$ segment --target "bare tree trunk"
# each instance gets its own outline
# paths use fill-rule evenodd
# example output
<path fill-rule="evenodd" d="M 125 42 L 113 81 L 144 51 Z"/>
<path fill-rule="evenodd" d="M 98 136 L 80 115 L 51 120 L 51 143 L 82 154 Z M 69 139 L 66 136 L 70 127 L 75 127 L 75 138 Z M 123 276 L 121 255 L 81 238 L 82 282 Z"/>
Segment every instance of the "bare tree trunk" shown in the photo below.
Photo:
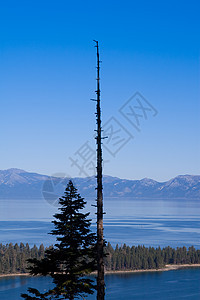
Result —
<path fill-rule="evenodd" d="M 103 262 L 104 254 L 104 248 L 103 225 L 103 197 L 102 174 L 102 154 L 101 139 L 102 141 L 101 132 L 101 119 L 100 96 L 100 78 L 99 74 L 100 69 L 99 50 L 98 41 L 94 41 L 96 42 L 97 52 L 97 92 L 96 90 L 97 98 L 97 114 L 96 112 L 97 120 L 97 134 L 96 138 L 97 148 L 97 273 L 98 271 L 97 278 L 97 300 L 104 300 L 105 294 L 104 268 L 104 260 Z"/>

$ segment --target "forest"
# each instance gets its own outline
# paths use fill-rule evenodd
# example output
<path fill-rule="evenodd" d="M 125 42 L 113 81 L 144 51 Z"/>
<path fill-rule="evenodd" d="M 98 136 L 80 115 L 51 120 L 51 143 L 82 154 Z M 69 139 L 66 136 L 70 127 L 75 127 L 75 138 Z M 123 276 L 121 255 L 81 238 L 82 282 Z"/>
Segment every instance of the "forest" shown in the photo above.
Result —
<path fill-rule="evenodd" d="M 121 271 L 134 270 L 157 269 L 164 267 L 167 264 L 200 264 L 200 250 L 196 249 L 192 246 L 187 249 L 186 247 L 177 247 L 176 249 L 169 247 L 162 248 L 158 247 L 159 248 L 140 246 L 134 246 L 130 247 L 125 244 L 121 246 L 117 245 L 114 249 L 109 242 L 105 248 L 105 271 Z M 45 250 L 50 248 L 45 248 L 43 244 L 38 247 L 35 245 L 31 248 L 27 242 L 26 246 L 22 243 L 14 245 L 11 243 L 4 245 L 0 244 L 0 274 L 27 273 L 29 264 L 26 260 L 34 258 L 41 259 L 45 257 Z"/>

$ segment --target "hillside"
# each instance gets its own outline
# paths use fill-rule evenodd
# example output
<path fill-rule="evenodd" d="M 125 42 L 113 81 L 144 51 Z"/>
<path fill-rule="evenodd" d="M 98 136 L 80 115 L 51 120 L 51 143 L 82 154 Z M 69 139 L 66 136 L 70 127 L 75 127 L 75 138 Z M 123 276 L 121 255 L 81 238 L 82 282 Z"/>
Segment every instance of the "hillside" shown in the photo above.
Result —
<path fill-rule="evenodd" d="M 129 180 L 108 176 L 104 176 L 103 180 L 104 188 L 104 197 L 115 197 L 150 198 L 177 198 L 200 199 L 200 175 L 181 175 L 165 182 L 158 182 L 154 180 L 146 178 L 139 180 Z M 50 197 L 61 196 L 69 179 L 65 178 L 50 177 L 50 176 L 27 172 L 19 169 L 9 169 L 7 170 L 0 170 L 0 199 L 33 199 L 45 197 Z M 73 180 L 76 186 L 83 197 L 95 197 L 96 191 L 95 192 L 96 182 L 95 177 L 90 177 L 86 178 L 74 178 Z"/>

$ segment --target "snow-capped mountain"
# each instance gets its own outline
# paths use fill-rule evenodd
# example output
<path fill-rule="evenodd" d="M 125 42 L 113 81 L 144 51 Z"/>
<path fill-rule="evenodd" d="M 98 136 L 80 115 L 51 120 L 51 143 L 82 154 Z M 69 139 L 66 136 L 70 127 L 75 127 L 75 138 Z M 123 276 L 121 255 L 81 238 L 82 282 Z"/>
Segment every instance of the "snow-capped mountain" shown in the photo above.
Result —
<path fill-rule="evenodd" d="M 146 178 L 139 180 L 129 180 L 108 176 L 104 176 L 103 180 L 104 192 L 104 197 L 113 197 L 152 198 L 177 198 L 200 199 L 200 175 L 181 175 L 165 182 L 158 182 L 154 180 Z M 0 170 L 0 199 L 32 199 L 41 198 L 46 195 L 56 194 L 62 196 L 65 188 L 69 179 L 69 178 L 52 177 L 50 176 L 27 172 L 19 169 L 9 169 L 7 170 Z M 95 189 L 96 185 L 96 177 L 89 177 L 87 178 L 73 178 L 74 183 L 78 189 L 79 193 L 84 197 L 95 197 L 96 193 Z"/>

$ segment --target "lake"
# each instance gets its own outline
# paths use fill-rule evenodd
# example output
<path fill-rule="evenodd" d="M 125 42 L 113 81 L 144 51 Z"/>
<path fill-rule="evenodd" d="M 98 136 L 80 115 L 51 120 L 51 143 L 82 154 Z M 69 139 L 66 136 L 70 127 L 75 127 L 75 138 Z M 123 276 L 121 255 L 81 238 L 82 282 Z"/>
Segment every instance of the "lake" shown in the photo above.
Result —
<path fill-rule="evenodd" d="M 152 200 L 148 199 L 140 200 L 112 198 L 104 200 L 106 215 L 104 216 L 105 238 L 114 246 L 118 243 L 120 245 L 124 243 L 131 245 L 159 246 L 163 247 L 168 245 L 174 247 L 185 245 L 187 247 L 193 245 L 197 248 L 200 248 L 200 200 L 187 200 L 183 199 L 173 200 Z M 0 201 L 1 208 L 0 213 L 0 240 L 2 243 L 29 242 L 31 246 L 34 244 L 38 245 L 42 243 L 46 246 L 51 244 L 55 241 L 52 236 L 47 234 L 53 227 L 51 223 L 52 217 L 57 211 L 57 207 L 50 206 L 44 199 L 31 201 L 10 200 Z M 93 200 L 89 199 L 86 210 L 91 212 L 92 224 L 93 231 L 96 228 L 95 209 L 91 204 L 95 204 Z"/>
<path fill-rule="evenodd" d="M 193 245 L 200 250 L 200 200 L 171 199 L 167 200 L 133 199 L 105 199 L 104 203 L 106 214 L 104 218 L 105 234 L 106 239 L 114 246 L 118 243 L 120 245 L 124 243 L 129 245 L 162 246 L 160 247 L 168 246 L 175 247 L 184 245 L 187 247 Z M 106 275 L 106 300 L 143 299 L 200 299 L 200 290 L 199 286 L 200 276 L 200 269 L 188 269 L 182 270 L 163 272 L 153 272 L 147 273 Z M 48 234 L 53 227 L 51 223 L 52 217 L 57 211 L 58 208 L 50 205 L 43 199 L 31 201 L 12 200 L 0 201 L 1 208 L 0 213 L 0 240 L 3 244 L 11 242 L 20 242 L 38 245 L 42 243 L 46 246 L 55 242 L 54 238 Z M 5 300 L 10 299 L 15 300 L 20 299 L 19 294 L 26 291 L 28 286 L 34 287 L 47 288 L 51 285 L 50 278 L 9 277 L 0 279 L 0 299 Z M 92 229 L 95 230 L 95 208 L 90 205 L 95 204 L 93 199 L 89 199 L 87 205 L 86 210 L 91 212 L 92 224 Z M 95 299 L 95 295 L 87 298 L 89 300 Z"/>
<path fill-rule="evenodd" d="M 194 300 L 200 299 L 200 287 L 199 283 L 200 279 L 200 268 L 193 269 L 189 269 L 172 271 L 162 272 L 154 272 L 127 274 L 107 275 L 105 276 L 106 286 L 106 300 L 129 300 L 133 299 L 142 300 L 154 300 L 185 299 L 189 300 L 196 299 Z M 10 299 L 15 300 L 20 300 L 20 294 L 27 292 L 27 287 L 33 287 L 38 289 L 43 292 L 53 286 L 50 278 L 40 277 L 33 278 L 24 276 L 22 277 L 12 277 L 0 278 L 0 300 L 6 300 Z M 86 299 L 93 300 L 96 298 L 94 293 Z"/>

